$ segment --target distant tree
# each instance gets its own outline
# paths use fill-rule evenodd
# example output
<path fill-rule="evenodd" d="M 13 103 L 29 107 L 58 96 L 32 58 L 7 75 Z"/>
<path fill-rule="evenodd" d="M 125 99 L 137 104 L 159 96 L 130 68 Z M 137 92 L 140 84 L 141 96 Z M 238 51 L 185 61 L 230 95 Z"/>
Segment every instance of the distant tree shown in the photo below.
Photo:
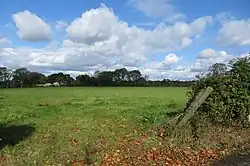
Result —
<path fill-rule="evenodd" d="M 10 84 L 10 82 L 12 78 L 12 71 L 9 69 L 5 67 L 0 67 L 0 87 L 4 88 L 8 88 Z"/>
<path fill-rule="evenodd" d="M 97 79 L 98 79 L 99 86 L 100 85 L 109 86 L 113 85 L 114 76 L 113 72 L 109 71 L 102 71 L 104 72 L 100 72 L 100 73 Z"/>
<path fill-rule="evenodd" d="M 225 64 L 221 63 L 216 63 L 210 67 L 209 68 L 209 73 L 213 76 L 218 76 L 226 73 L 227 71 L 227 66 Z"/>
<path fill-rule="evenodd" d="M 130 80 L 129 79 L 129 73 L 126 68 L 120 68 L 122 69 L 117 69 L 113 72 L 114 80 L 116 83 L 120 83 L 126 81 Z"/>
<path fill-rule="evenodd" d="M 136 81 L 142 76 L 140 71 L 138 70 L 131 70 L 133 71 L 129 71 L 129 76 L 130 80 L 135 82 Z"/>
<path fill-rule="evenodd" d="M 90 86 L 98 86 L 98 79 L 95 77 L 91 76 L 90 79 Z"/>
<path fill-rule="evenodd" d="M 47 77 L 47 82 L 52 83 L 58 82 L 59 84 L 67 86 L 72 86 L 74 84 L 74 80 L 69 74 L 65 74 L 61 72 L 60 73 L 56 73 L 52 74 Z"/>
<path fill-rule="evenodd" d="M 76 85 L 79 86 L 86 86 L 91 85 L 91 77 L 89 75 L 85 74 L 84 75 L 80 75 L 76 77 Z"/>
<path fill-rule="evenodd" d="M 61 73 L 54 73 L 48 76 L 47 78 L 47 82 L 50 83 L 58 82 L 58 83 L 62 84 L 66 83 L 64 81 L 64 74 L 60 72 Z"/>
<path fill-rule="evenodd" d="M 167 79 L 151 81 L 148 76 L 143 76 L 139 70 L 133 70 L 129 71 L 125 68 L 117 69 L 113 71 L 96 71 L 92 77 L 86 74 L 77 76 L 75 81 L 69 74 L 65 74 L 61 72 L 52 74 L 47 77 L 43 74 L 38 72 L 32 72 L 25 68 L 21 68 L 17 69 L 13 72 L 5 67 L 0 67 L 0 87 L 4 88 L 7 87 L 34 87 L 36 84 L 55 83 L 56 86 L 57 81 L 60 85 L 71 86 L 75 86 L 73 85 L 80 86 L 190 86 L 193 81 L 176 81 Z M 211 71 L 217 71 L 216 69 Z"/>
<path fill-rule="evenodd" d="M 35 84 L 42 84 L 46 83 L 46 76 L 44 74 L 37 72 L 30 72 L 28 75 L 28 81 L 30 86 L 35 86 Z"/>
<path fill-rule="evenodd" d="M 74 84 L 75 80 L 69 75 L 71 74 L 65 74 L 64 77 L 66 85 L 67 86 L 74 86 Z"/>
<path fill-rule="evenodd" d="M 136 82 L 136 85 L 141 86 L 145 86 L 147 82 L 145 78 L 144 77 L 140 77 Z"/>
<path fill-rule="evenodd" d="M 21 87 L 21 88 L 29 85 L 29 77 L 30 71 L 28 69 L 24 68 L 18 68 L 20 69 L 16 69 L 13 73 L 13 81 L 12 79 L 14 87 Z"/>
<path fill-rule="evenodd" d="M 100 73 L 100 71 L 98 69 L 96 72 L 95 70 L 93 77 L 98 78 Z"/>

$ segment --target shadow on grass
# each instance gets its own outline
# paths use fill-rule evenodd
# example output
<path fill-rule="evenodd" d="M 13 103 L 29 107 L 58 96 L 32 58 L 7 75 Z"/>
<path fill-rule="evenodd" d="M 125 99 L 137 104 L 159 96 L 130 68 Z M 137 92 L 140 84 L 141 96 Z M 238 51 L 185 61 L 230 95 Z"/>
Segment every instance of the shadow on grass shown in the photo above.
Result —
<path fill-rule="evenodd" d="M 212 164 L 212 166 L 249 166 L 250 164 L 250 154 L 248 155 L 235 155 L 227 156 L 223 159 L 219 161 Z"/>
<path fill-rule="evenodd" d="M 181 110 L 176 111 L 178 110 L 172 110 L 168 112 L 167 111 L 166 116 L 167 116 L 171 118 L 181 114 L 183 111 Z"/>
<path fill-rule="evenodd" d="M 31 136 L 35 129 L 32 125 L 0 125 L 0 150 L 6 146 L 9 146 L 7 145 L 13 146 L 17 144 L 27 138 Z"/>

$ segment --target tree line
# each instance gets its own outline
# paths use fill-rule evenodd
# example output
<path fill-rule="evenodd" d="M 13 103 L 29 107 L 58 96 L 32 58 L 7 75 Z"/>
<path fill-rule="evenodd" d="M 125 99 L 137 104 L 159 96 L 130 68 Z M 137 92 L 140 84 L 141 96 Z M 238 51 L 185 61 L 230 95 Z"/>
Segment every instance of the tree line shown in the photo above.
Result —
<path fill-rule="evenodd" d="M 161 80 L 154 81 L 152 80 L 148 80 L 148 76 L 143 76 L 139 70 L 133 70 L 129 71 L 125 68 L 117 69 L 113 71 L 97 71 L 92 75 L 85 74 L 79 75 L 75 78 L 71 77 L 69 74 L 65 74 L 61 72 L 51 74 L 47 76 L 41 73 L 29 71 L 27 68 L 19 68 L 15 70 L 8 69 L 7 67 L 0 67 L 0 88 L 11 88 L 32 87 L 41 86 L 47 83 L 51 83 L 52 84 L 56 82 L 60 84 L 60 86 L 163 86 L 184 87 L 189 86 L 195 81 L 185 81 L 165 79 Z"/>

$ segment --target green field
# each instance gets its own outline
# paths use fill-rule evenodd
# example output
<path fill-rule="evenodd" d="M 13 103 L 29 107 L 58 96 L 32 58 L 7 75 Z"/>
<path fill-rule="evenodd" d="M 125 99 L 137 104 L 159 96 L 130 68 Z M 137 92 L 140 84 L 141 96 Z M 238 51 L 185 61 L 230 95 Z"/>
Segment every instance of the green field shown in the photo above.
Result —
<path fill-rule="evenodd" d="M 185 106 L 187 88 L 127 88 L 123 87 L 77 88 L 47 88 L 15 89 L 0 89 L 0 123 L 8 125 L 1 127 L 0 135 L 2 140 L 1 145 L 1 154 L 8 165 L 51 165 L 55 164 L 70 165 L 76 161 L 87 160 L 94 162 L 100 162 L 107 152 L 115 148 L 118 143 L 119 138 L 123 138 L 129 136 L 136 138 L 156 124 L 164 120 L 166 112 L 181 109 Z M 154 143 L 153 138 L 144 146 L 149 146 Z M 19 138 L 22 133 L 23 137 Z"/>

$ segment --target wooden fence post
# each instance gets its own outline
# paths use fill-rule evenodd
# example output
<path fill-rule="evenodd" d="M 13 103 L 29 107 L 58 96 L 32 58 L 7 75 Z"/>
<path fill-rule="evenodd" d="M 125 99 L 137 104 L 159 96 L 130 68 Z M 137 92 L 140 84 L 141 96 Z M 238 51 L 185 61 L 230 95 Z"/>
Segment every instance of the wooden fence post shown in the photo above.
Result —
<path fill-rule="evenodd" d="M 214 88 L 208 87 L 206 89 L 202 89 L 191 103 L 187 109 L 185 110 L 184 115 L 179 124 L 180 125 L 185 125 L 192 117 L 198 109 L 205 101 L 210 94 L 212 93 L 213 89 Z"/>

